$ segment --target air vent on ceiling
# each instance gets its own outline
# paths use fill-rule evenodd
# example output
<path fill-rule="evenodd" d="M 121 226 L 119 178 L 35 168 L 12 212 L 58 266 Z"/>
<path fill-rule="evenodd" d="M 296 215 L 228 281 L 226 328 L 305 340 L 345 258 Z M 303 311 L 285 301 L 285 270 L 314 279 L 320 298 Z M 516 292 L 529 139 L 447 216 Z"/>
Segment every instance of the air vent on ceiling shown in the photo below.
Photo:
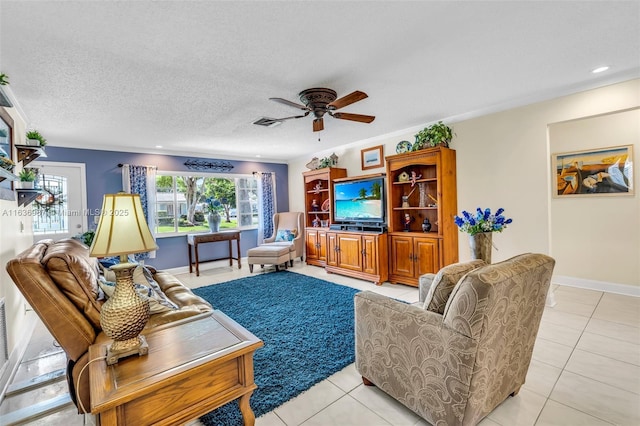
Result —
<path fill-rule="evenodd" d="M 277 119 L 275 119 L 266 117 L 262 117 L 257 120 L 253 122 L 253 124 L 268 127 L 274 127 L 279 125 L 283 122 Z"/>

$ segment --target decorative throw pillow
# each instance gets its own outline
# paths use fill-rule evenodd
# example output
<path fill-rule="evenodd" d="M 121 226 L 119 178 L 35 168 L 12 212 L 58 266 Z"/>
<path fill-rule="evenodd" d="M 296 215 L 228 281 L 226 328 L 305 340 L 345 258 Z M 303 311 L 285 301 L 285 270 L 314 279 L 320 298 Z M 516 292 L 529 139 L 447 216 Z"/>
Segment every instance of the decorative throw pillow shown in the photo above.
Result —
<path fill-rule="evenodd" d="M 290 242 L 294 240 L 296 235 L 296 229 L 290 230 L 285 230 L 278 230 L 276 234 L 275 242 Z"/>
<path fill-rule="evenodd" d="M 150 314 L 165 312 L 177 309 L 177 306 L 167 299 L 163 293 L 159 293 L 151 287 L 136 283 L 135 285 L 136 289 L 141 296 L 145 297 L 149 300 L 150 310 Z M 99 285 L 103 292 L 106 298 L 112 297 L 115 290 L 115 282 L 107 281 L 102 275 L 99 279 Z"/>
<path fill-rule="evenodd" d="M 474 260 L 469 262 L 459 263 L 449 265 L 443 268 L 436 274 L 423 305 L 424 309 L 438 313 L 443 314 L 447 302 L 455 286 L 462 277 L 473 270 L 487 264 L 482 260 Z"/>

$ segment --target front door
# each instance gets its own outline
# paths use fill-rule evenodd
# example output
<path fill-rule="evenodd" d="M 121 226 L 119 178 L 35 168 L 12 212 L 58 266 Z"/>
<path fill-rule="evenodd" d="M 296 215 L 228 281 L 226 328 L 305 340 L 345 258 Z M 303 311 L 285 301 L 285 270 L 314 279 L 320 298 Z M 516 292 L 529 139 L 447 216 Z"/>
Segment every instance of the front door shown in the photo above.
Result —
<path fill-rule="evenodd" d="M 50 238 L 56 240 L 73 237 L 88 230 L 88 226 L 86 202 L 86 176 L 84 163 L 38 162 L 33 162 L 32 166 L 38 169 L 38 182 L 42 192 L 32 204 L 33 212 L 33 233 L 34 242 Z"/>

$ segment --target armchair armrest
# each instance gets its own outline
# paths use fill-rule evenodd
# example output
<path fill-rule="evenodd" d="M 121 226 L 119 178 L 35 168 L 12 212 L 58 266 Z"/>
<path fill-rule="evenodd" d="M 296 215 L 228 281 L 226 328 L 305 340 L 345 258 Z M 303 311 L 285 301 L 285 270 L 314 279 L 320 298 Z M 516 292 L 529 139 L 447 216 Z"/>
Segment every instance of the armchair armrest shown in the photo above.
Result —
<path fill-rule="evenodd" d="M 431 273 L 427 273 L 419 277 L 419 302 L 424 303 L 428 294 L 432 284 L 437 274 Z"/>

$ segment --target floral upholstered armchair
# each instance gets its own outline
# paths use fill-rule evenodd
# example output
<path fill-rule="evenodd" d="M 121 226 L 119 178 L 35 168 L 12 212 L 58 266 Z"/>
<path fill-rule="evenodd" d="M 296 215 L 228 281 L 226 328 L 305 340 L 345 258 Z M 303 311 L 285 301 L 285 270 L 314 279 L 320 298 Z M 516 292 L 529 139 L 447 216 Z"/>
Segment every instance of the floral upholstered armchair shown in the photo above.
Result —
<path fill-rule="evenodd" d="M 368 291 L 355 294 L 356 368 L 366 384 L 374 384 L 433 425 L 475 425 L 508 397 L 517 393 L 525 380 L 545 303 L 555 261 L 544 254 L 523 254 L 500 263 L 486 265 L 481 261 L 449 265 L 437 273 L 426 295 L 424 305 L 408 304 Z"/>
<path fill-rule="evenodd" d="M 293 260 L 298 257 L 303 261 L 305 245 L 304 233 L 304 213 L 300 212 L 282 212 L 280 213 L 275 213 L 273 217 L 273 236 L 264 239 L 263 244 L 291 245 L 290 254 L 290 262 L 293 266 Z"/>

